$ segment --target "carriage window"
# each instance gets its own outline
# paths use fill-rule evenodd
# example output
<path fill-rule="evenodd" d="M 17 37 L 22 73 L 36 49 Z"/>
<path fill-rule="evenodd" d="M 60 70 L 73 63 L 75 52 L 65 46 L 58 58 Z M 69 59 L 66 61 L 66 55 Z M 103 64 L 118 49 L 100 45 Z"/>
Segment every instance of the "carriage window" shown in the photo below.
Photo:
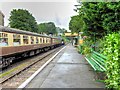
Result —
<path fill-rule="evenodd" d="M 49 38 L 47 38 L 47 43 L 49 43 Z"/>
<path fill-rule="evenodd" d="M 0 32 L 0 38 L 8 38 L 8 34 L 6 33 L 4 33 Z"/>
<path fill-rule="evenodd" d="M 34 37 L 31 37 L 31 44 L 34 44 Z"/>
<path fill-rule="evenodd" d="M 44 38 L 43 39 L 43 43 L 45 43 Z"/>
<path fill-rule="evenodd" d="M 14 46 L 16 46 L 20 45 L 20 35 L 18 34 L 14 34 L 13 37 L 13 42 Z"/>
<path fill-rule="evenodd" d="M 0 38 L 0 46 L 8 46 L 8 39 L 6 38 Z"/>
<path fill-rule="evenodd" d="M 23 36 L 23 42 L 24 44 L 28 44 L 28 36 Z"/>
<path fill-rule="evenodd" d="M 46 43 L 48 43 L 47 40 L 46 38 Z"/>
<path fill-rule="evenodd" d="M 40 43 L 42 43 L 42 38 L 40 38 Z"/>
<path fill-rule="evenodd" d="M 8 46 L 8 34 L 4 33 L 0 33 L 0 46 Z"/>
<path fill-rule="evenodd" d="M 36 37 L 36 44 L 40 43 L 39 42 L 38 37 Z"/>
<path fill-rule="evenodd" d="M 0 33 L 0 39 L 2 37 L 2 33 Z"/>

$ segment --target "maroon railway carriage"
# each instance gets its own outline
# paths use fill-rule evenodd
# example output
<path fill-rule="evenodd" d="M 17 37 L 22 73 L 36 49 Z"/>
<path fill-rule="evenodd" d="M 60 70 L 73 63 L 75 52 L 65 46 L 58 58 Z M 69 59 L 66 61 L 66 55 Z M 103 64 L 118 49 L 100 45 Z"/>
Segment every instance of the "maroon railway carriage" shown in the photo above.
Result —
<path fill-rule="evenodd" d="M 13 61 L 14 60 L 18 58 L 31 56 L 47 50 L 58 46 L 61 45 L 61 40 L 58 38 L 45 35 L 43 35 L 31 32 L 15 29 L 7 27 L 0 26 L 0 65 L 1 67 L 5 67 L 11 64 Z"/>

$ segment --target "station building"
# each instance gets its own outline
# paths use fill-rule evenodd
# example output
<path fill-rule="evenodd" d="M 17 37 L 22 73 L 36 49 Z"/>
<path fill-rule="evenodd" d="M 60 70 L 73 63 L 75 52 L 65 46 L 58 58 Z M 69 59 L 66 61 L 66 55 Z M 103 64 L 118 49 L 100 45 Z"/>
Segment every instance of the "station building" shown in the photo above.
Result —
<path fill-rule="evenodd" d="M 3 13 L 0 11 L 0 25 L 4 26 L 4 17 L 5 17 Z"/>

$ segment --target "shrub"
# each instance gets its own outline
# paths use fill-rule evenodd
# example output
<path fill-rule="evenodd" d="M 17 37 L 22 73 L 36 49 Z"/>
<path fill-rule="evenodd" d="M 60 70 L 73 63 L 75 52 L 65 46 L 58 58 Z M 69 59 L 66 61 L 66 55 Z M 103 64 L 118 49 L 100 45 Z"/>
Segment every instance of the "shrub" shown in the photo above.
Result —
<path fill-rule="evenodd" d="M 84 45 L 83 49 L 84 47 L 83 54 L 85 54 L 85 55 L 90 53 L 91 51 L 91 47 L 90 47 L 86 45 Z"/>
<path fill-rule="evenodd" d="M 78 48 L 78 52 L 81 54 L 83 54 L 82 45 L 80 45 L 76 48 Z"/>
<path fill-rule="evenodd" d="M 86 39 L 82 42 L 84 43 L 79 46 L 78 47 L 79 51 L 78 49 L 79 53 L 80 53 L 85 55 L 90 53 L 91 51 L 92 40 L 88 39 Z"/>
<path fill-rule="evenodd" d="M 109 34 L 109 35 L 105 37 L 104 47 L 103 52 L 105 56 L 106 54 L 107 58 L 106 62 L 106 66 L 107 72 L 106 70 L 107 80 L 106 78 L 105 82 L 107 86 L 107 88 L 114 88 L 118 90 L 119 88 L 120 90 L 120 52 L 119 54 L 120 48 L 120 33 L 112 33 L 114 34 Z"/>

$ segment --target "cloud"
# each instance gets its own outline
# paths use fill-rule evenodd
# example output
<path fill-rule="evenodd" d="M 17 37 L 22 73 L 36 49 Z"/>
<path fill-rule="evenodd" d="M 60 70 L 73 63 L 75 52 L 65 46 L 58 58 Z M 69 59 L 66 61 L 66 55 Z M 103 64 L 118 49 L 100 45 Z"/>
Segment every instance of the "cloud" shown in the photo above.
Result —
<path fill-rule="evenodd" d="M 65 27 L 67 29 L 68 29 L 68 25 L 69 23 L 70 17 L 76 14 L 73 10 L 74 6 L 75 3 L 73 2 L 3 2 L 1 3 L 2 5 L 2 9 L 1 9 L 5 16 L 5 25 L 8 25 L 9 21 L 8 20 L 10 15 L 10 11 L 13 9 L 16 9 L 20 8 L 27 9 L 35 18 L 38 23 L 43 22 L 48 22 L 52 21 L 53 22 L 58 26 Z"/>
<path fill-rule="evenodd" d="M 75 2 L 75 0 L 0 0 L 0 2 Z"/>

